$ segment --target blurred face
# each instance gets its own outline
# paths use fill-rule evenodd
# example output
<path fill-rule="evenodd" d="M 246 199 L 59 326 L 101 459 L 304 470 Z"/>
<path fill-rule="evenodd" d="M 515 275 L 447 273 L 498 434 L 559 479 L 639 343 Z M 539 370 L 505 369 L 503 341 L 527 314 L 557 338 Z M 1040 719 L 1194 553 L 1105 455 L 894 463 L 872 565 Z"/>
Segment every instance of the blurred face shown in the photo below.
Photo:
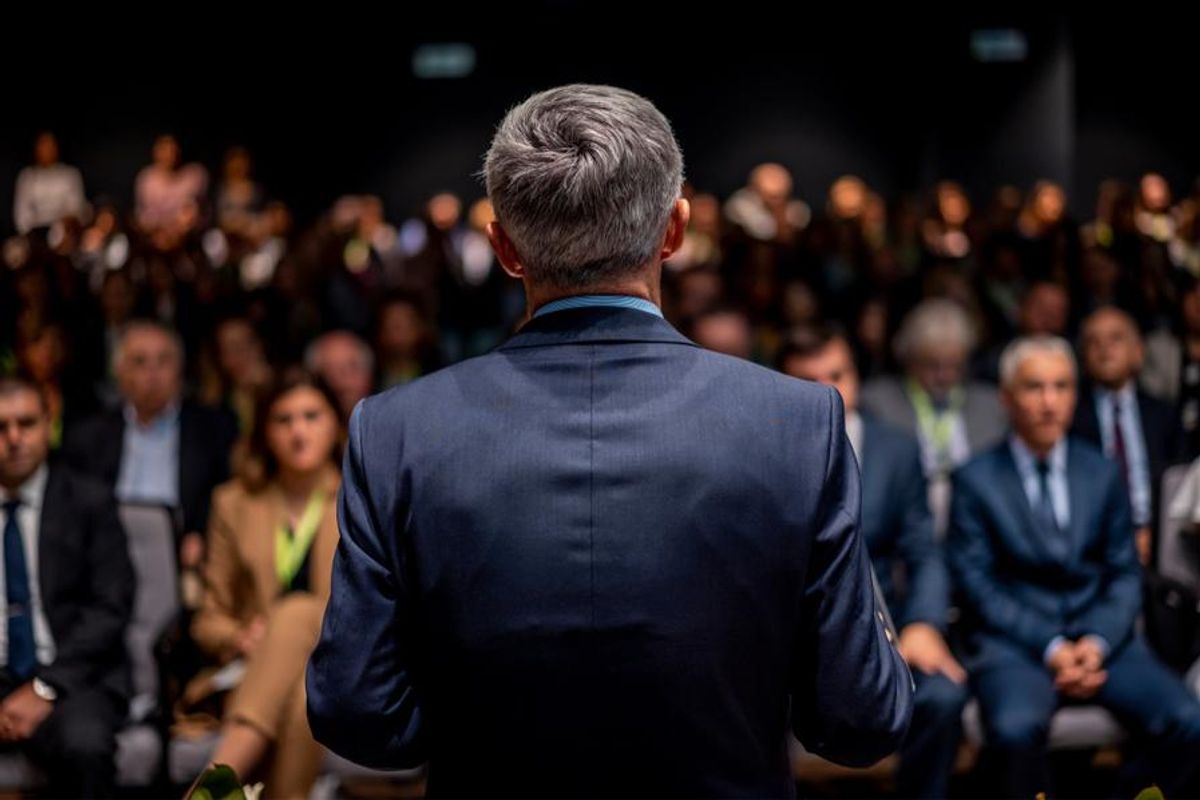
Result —
<path fill-rule="evenodd" d="M 970 204 L 965 194 L 957 186 L 944 186 L 938 190 L 938 202 L 939 212 L 945 222 L 952 226 L 962 226 L 968 218 L 970 213 Z"/>
<path fill-rule="evenodd" d="M 962 382 L 968 353 L 960 346 L 952 342 L 937 342 L 925 345 L 915 356 L 909 368 L 910 374 L 927 393 L 936 401 L 942 401 L 947 398 L 951 390 Z"/>
<path fill-rule="evenodd" d="M 20 361 L 33 379 L 41 383 L 50 383 L 56 380 L 64 361 L 65 349 L 61 336 L 56 330 L 45 330 L 28 342 L 22 350 Z"/>
<path fill-rule="evenodd" d="M 58 162 L 59 158 L 59 150 L 56 138 L 51 133 L 43 133 L 37 137 L 35 144 L 35 161 L 40 166 L 49 166 Z"/>
<path fill-rule="evenodd" d="M 322 343 L 318 360 L 318 369 L 322 377 L 336 395 L 344 413 L 351 411 L 356 403 L 368 395 L 372 389 L 373 379 L 370 362 L 364 356 L 359 342 L 348 336 L 334 336 Z"/>
<path fill-rule="evenodd" d="M 751 332 L 748 323 L 742 315 L 734 313 L 721 313 L 709 315 L 698 320 L 694 332 L 696 342 L 706 349 L 749 360 L 752 350 Z"/>
<path fill-rule="evenodd" d="M 283 394 L 272 406 L 267 420 L 266 443 L 283 472 L 308 473 L 321 468 L 330 461 L 339 435 L 339 424 L 337 415 L 320 392 L 312 387 L 302 386 Z"/>
<path fill-rule="evenodd" d="M 243 150 L 239 149 L 235 149 L 227 155 L 224 168 L 224 172 L 227 179 L 232 180 L 244 180 L 249 177 L 250 169 L 250 162 L 248 154 Z"/>
<path fill-rule="evenodd" d="M 380 349 L 387 354 L 405 354 L 413 352 L 419 343 L 422 333 L 422 323 L 417 311 L 410 305 L 397 303 L 385 307 L 380 324 L 379 339 Z"/>
<path fill-rule="evenodd" d="M 451 230 L 458 222 L 462 211 L 461 203 L 457 197 L 448 193 L 444 193 L 435 196 L 429 201 L 428 212 L 433 225 L 440 230 Z"/>
<path fill-rule="evenodd" d="M 839 337 L 828 343 L 823 349 L 809 356 L 791 356 L 783 366 L 785 373 L 793 377 L 816 382 L 835 387 L 841 395 L 847 411 L 856 409 L 859 380 L 850 349 L 846 342 Z"/>
<path fill-rule="evenodd" d="M 46 459 L 50 448 L 50 420 L 42 401 L 35 391 L 25 389 L 0 394 L 0 484 L 11 490 L 16 489 L 28 479 Z"/>
<path fill-rule="evenodd" d="M 217 353 L 219 366 L 222 371 L 236 382 L 242 382 L 251 379 L 262 357 L 261 346 L 255 333 L 247 322 L 236 320 L 222 324 L 217 333 Z"/>
<path fill-rule="evenodd" d="M 181 386 L 181 358 L 174 341 L 163 332 L 150 328 L 135 328 L 126 334 L 117 370 L 117 379 L 123 397 L 134 406 L 140 417 L 147 420 L 161 413 L 179 394 Z"/>
<path fill-rule="evenodd" d="M 791 195 L 792 189 L 792 179 L 789 171 L 780 164 L 768 163 L 759 166 L 751 173 L 750 186 L 764 201 L 769 206 L 779 206 L 787 202 Z"/>
<path fill-rule="evenodd" d="M 836 216 L 843 219 L 858 217 L 862 213 L 866 200 L 867 192 L 865 184 L 858 178 L 853 176 L 845 176 L 835 181 L 830 190 L 830 202 Z"/>
<path fill-rule="evenodd" d="M 1120 388 L 1137 374 L 1141 367 L 1143 356 L 1141 338 L 1131 320 L 1122 313 L 1114 311 L 1101 311 L 1094 314 L 1084 325 L 1081 337 L 1084 363 L 1088 375 L 1099 384 L 1112 389 Z"/>
<path fill-rule="evenodd" d="M 166 169 L 174 169 L 179 160 L 179 145 L 173 136 L 160 136 L 154 143 L 152 154 L 153 161 L 156 166 Z"/>
<path fill-rule="evenodd" d="M 1058 286 L 1043 284 L 1032 289 L 1021 309 L 1021 326 L 1024 333 L 1028 335 L 1044 334 L 1060 336 L 1066 327 L 1069 309 L 1069 301 L 1066 292 Z"/>
<path fill-rule="evenodd" d="M 1044 222 L 1052 224 L 1061 220 L 1065 207 L 1065 196 L 1061 188 L 1054 184 L 1047 184 L 1038 189 L 1035 199 L 1035 211 L 1038 218 Z"/>
<path fill-rule="evenodd" d="M 1046 453 L 1064 436 L 1072 420 L 1076 399 L 1075 380 L 1069 359 L 1064 355 L 1056 353 L 1036 353 L 1025 357 L 1009 384 L 1002 389 L 1001 398 L 1008 412 L 1013 431 L 1035 452 Z"/>
<path fill-rule="evenodd" d="M 1155 173 L 1144 175 L 1140 182 L 1140 190 L 1143 206 L 1152 211 L 1164 211 L 1170 204 L 1171 197 L 1169 187 L 1163 176 Z"/>

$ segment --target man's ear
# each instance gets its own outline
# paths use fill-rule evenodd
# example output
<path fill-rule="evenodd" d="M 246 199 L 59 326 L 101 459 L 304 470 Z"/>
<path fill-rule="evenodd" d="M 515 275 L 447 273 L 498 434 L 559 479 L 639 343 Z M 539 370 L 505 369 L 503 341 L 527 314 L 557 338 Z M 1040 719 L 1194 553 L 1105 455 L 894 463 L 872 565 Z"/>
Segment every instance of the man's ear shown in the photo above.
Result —
<path fill-rule="evenodd" d="M 672 209 L 668 222 L 660 254 L 660 259 L 665 260 L 678 251 L 683 244 L 690 216 L 690 202 L 683 198 L 679 198 Z"/>
<path fill-rule="evenodd" d="M 505 272 L 513 278 L 521 279 L 525 278 L 525 267 L 521 261 L 514 244 L 498 221 L 491 221 L 486 227 L 486 232 L 493 251 Z"/>

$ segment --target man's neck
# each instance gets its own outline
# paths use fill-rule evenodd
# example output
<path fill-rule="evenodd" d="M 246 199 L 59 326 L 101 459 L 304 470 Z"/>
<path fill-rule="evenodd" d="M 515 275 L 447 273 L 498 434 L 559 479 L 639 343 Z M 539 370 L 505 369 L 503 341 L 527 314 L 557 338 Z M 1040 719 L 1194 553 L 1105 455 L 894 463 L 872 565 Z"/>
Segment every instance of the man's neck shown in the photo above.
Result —
<path fill-rule="evenodd" d="M 1097 385 L 1104 390 L 1111 393 L 1119 393 L 1123 391 L 1133 383 L 1132 378 L 1126 378 L 1116 382 L 1097 382 Z"/>
<path fill-rule="evenodd" d="M 636 297 L 647 300 L 661 307 L 661 264 L 656 264 L 652 267 L 622 280 L 608 282 L 576 288 L 565 288 L 532 283 L 528 280 L 525 281 L 526 304 L 527 312 L 530 316 L 539 308 L 553 301 L 568 297 L 586 295 L 616 295 Z"/>

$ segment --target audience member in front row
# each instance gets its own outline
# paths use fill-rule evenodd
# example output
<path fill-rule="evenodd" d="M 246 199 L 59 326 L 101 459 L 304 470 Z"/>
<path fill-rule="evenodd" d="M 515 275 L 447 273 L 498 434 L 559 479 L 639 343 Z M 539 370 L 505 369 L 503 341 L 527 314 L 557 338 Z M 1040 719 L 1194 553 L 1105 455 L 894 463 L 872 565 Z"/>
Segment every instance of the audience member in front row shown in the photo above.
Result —
<path fill-rule="evenodd" d="M 949 582 L 938 545 L 934 539 L 917 441 L 911 436 L 857 409 L 859 378 L 847 340 L 822 329 L 801 330 L 782 351 L 778 366 L 788 375 L 833 386 L 839 390 L 845 406 L 847 434 L 862 469 L 862 533 L 877 576 L 900 631 L 899 650 L 912 669 L 916 687 L 913 720 L 901 752 L 898 776 L 899 797 L 945 797 L 961 734 L 961 714 L 967 698 L 966 673 L 950 652 L 943 635 L 948 622 Z M 898 593 L 893 575 L 897 566 L 903 567 L 906 592 Z"/>
<path fill-rule="evenodd" d="M 965 663 L 981 707 L 988 745 L 1000 759 L 1007 797 L 1028 797 L 1051 790 L 1044 751 L 1051 717 L 1062 704 L 1095 703 L 1113 712 L 1144 747 L 1148 758 L 1130 760 L 1128 777 L 1138 789 L 1155 780 L 1168 796 L 1180 793 L 1200 755 L 1200 705 L 1154 656 L 1133 628 L 1140 609 L 1141 577 L 1134 546 L 1129 501 L 1117 467 L 1090 444 L 1066 435 L 1076 400 L 1075 362 L 1069 345 L 1058 337 L 1019 338 L 1005 351 L 1001 362 L 1002 396 L 1013 431 L 1008 440 L 981 454 L 955 473 L 947 558 L 962 604 L 966 637 Z"/>
<path fill-rule="evenodd" d="M 1129 496 L 1138 554 L 1143 565 L 1149 562 L 1160 500 L 1157 495 L 1164 469 L 1183 458 L 1183 434 L 1178 418 L 1168 404 L 1141 391 L 1136 383 L 1145 356 L 1141 336 L 1134 321 L 1126 312 L 1110 307 L 1093 312 L 1083 323 L 1081 329 L 1081 351 L 1086 379 L 1081 382 L 1080 401 L 1076 407 L 1071 432 L 1101 448 L 1119 466 L 1122 484 Z"/>
<path fill-rule="evenodd" d="M 948 475 L 956 467 L 1004 436 L 1004 423 L 995 389 L 988 385 L 967 380 L 966 368 L 975 337 L 967 314 L 957 303 L 944 299 L 931 299 L 920 304 L 907 315 L 895 339 L 895 353 L 905 373 L 902 378 L 881 377 L 863 386 L 861 406 L 887 422 L 916 435 L 920 444 L 924 472 L 930 483 L 930 505 L 937 533 L 944 531 L 948 507 Z"/>
<path fill-rule="evenodd" d="M 338 465 L 342 435 L 335 397 L 320 380 L 296 370 L 285 374 L 260 400 L 250 448 L 240 477 L 216 489 L 210 521 L 205 597 L 192 625 L 192 635 L 201 648 L 220 663 L 246 658 L 246 673 L 226 709 L 221 738 L 213 762 L 231 765 L 243 779 L 249 777 L 272 753 L 266 783 L 273 798 L 307 797 L 321 763 L 320 752 L 307 724 L 304 668 L 317 640 L 330 585 L 331 565 L 339 534 L 334 508 L 340 480 Z"/>
<path fill-rule="evenodd" d="M 115 733 L 126 716 L 131 685 L 123 636 L 132 610 L 134 579 L 123 530 L 108 489 L 47 459 L 50 446 L 50 420 L 46 404 L 34 383 L 18 378 L 0 378 L 0 520 L 3 524 L 3 588 L 0 595 L 0 703 L 0 749 L 19 748 L 41 764 L 50 783 L 48 793 L 53 796 L 78 797 L 105 796 L 113 790 Z"/>
<path fill-rule="evenodd" d="M 183 346 L 175 332 L 155 321 L 135 321 L 123 329 L 114 352 L 113 365 L 123 405 L 92 417 L 67 433 L 64 454 L 75 468 L 108 484 L 120 502 L 158 503 L 179 510 L 183 536 L 180 552 L 181 567 L 192 568 L 200 563 L 213 488 L 228 478 L 230 454 L 236 434 L 236 422 L 226 411 L 200 406 L 182 397 Z"/>

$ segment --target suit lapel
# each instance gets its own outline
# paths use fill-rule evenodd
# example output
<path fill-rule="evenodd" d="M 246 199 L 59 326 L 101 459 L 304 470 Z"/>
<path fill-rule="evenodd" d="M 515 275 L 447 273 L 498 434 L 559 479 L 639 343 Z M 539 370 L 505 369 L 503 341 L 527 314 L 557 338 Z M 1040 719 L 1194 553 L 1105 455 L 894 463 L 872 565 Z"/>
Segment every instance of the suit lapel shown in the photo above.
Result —
<path fill-rule="evenodd" d="M 49 472 L 43 498 L 39 524 L 37 547 L 38 557 L 38 579 L 43 599 L 50 596 L 59 572 L 58 559 L 61 553 L 60 541 L 68 528 L 70 516 L 70 500 L 64 479 L 60 470 L 52 466 Z"/>
<path fill-rule="evenodd" d="M 1075 459 L 1074 446 L 1068 439 L 1067 462 L 1066 466 L 1069 492 L 1069 524 L 1067 528 L 1069 560 L 1074 561 L 1078 559 L 1086 539 L 1086 531 L 1087 513 L 1090 508 L 1088 504 L 1089 476 L 1082 470 L 1074 468 Z"/>
<path fill-rule="evenodd" d="M 193 495 L 192 487 L 198 484 L 197 465 L 192 455 L 203 452 L 206 442 L 197 441 L 202 432 L 197 429 L 195 415 L 191 413 L 188 406 L 185 404 L 181 407 L 179 421 L 178 464 L 178 504 L 180 509 L 190 508 L 190 501 Z"/>
<path fill-rule="evenodd" d="M 1021 536 L 1041 555 L 1049 560 L 1057 560 L 1052 549 L 1044 540 L 1026 493 L 1016 464 L 1007 441 L 998 446 L 1000 449 L 999 480 L 1012 500 L 1011 505 L 1017 512 Z"/>

